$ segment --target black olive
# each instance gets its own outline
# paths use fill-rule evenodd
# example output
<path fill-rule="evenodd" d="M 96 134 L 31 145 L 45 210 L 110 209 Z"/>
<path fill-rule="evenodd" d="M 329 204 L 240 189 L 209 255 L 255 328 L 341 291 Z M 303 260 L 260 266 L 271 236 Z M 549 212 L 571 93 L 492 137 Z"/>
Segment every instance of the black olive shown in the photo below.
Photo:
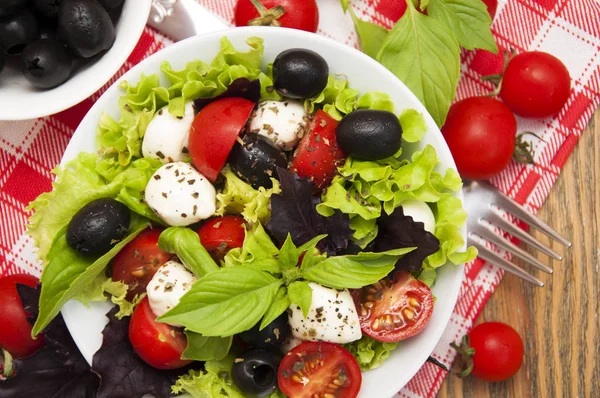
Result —
<path fill-rule="evenodd" d="M 40 39 L 31 43 L 26 47 L 21 55 L 22 72 L 26 79 L 36 88 L 47 89 L 55 87 L 66 81 L 70 76 L 72 69 L 72 60 L 68 50 L 64 44 L 55 39 Z"/>
<path fill-rule="evenodd" d="M 110 10 L 118 7 L 122 5 L 124 1 L 125 0 L 98 0 L 102 5 L 105 9 Z"/>
<path fill-rule="evenodd" d="M 285 97 L 294 98 L 311 98 L 316 96 L 326 87 L 329 73 L 329 68 L 325 59 L 315 52 L 307 49 L 289 49 L 279 54 L 274 61 L 273 68 L 274 86 L 277 91 Z"/>
<path fill-rule="evenodd" d="M 68 224 L 66 236 L 68 245 L 83 255 L 101 256 L 110 250 L 114 245 L 125 237 L 129 228 L 130 216 L 130 211 L 125 205 L 113 199 L 105 198 L 95 200 L 87 204 L 76 213 Z"/>
<path fill-rule="evenodd" d="M 37 37 L 39 39 L 47 39 L 49 38 L 53 39 L 57 39 L 57 27 L 56 20 L 45 18 L 39 18 L 38 21 L 39 25 L 39 29 Z"/>
<path fill-rule="evenodd" d="M 243 144 L 236 142 L 230 154 L 228 159 L 231 169 L 236 175 L 256 189 L 260 187 L 271 188 L 272 184 L 271 178 L 277 178 L 277 167 L 287 168 L 287 161 L 284 154 L 267 139 L 257 134 L 247 134 L 242 138 Z"/>
<path fill-rule="evenodd" d="M 273 393 L 277 387 L 277 373 L 280 360 L 280 356 L 270 351 L 259 349 L 249 349 L 240 357 L 235 359 L 231 372 L 232 378 L 235 384 L 242 393 L 246 396 L 250 396 L 263 397 Z"/>
<path fill-rule="evenodd" d="M 115 41 L 115 31 L 114 26 L 108 13 L 96 0 L 64 0 L 59 13 L 58 22 L 58 35 L 75 54 L 84 58 L 89 58 L 101 52 L 109 49 Z"/>
<path fill-rule="evenodd" d="M 0 3 L 0 17 L 6 16 L 14 13 L 25 6 L 27 4 L 28 0 L 1 0 Z"/>
<path fill-rule="evenodd" d="M 38 23 L 33 13 L 25 9 L 8 17 L 0 18 L 0 48 L 9 54 L 19 54 L 27 44 L 35 39 L 38 33 Z"/>
<path fill-rule="evenodd" d="M 402 142 L 402 129 L 398 117 L 391 112 L 379 110 L 375 110 L 360 109 L 350 113 L 342 119 L 336 129 L 336 136 L 338 144 L 342 149 L 356 158 L 364 160 L 378 160 L 386 158 L 393 155 L 401 148 Z"/>
<path fill-rule="evenodd" d="M 33 5 L 34 9 L 46 17 L 51 18 L 55 18 L 58 16 L 61 5 L 64 0 L 33 0 Z"/>
<path fill-rule="evenodd" d="M 239 337 L 248 344 L 253 347 L 265 349 L 278 349 L 288 337 L 290 333 L 290 329 L 288 323 L 287 313 L 284 313 L 277 318 L 262 330 L 259 330 L 260 323 L 256 325 L 251 329 L 240 334 Z"/>

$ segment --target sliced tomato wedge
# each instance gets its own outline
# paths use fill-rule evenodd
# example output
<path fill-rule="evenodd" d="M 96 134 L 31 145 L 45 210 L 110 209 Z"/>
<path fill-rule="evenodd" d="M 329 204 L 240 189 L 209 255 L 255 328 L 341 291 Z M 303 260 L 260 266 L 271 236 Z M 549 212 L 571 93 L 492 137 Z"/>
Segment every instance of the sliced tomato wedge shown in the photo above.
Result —
<path fill-rule="evenodd" d="M 196 116 L 191 126 L 189 141 L 189 149 L 193 165 L 207 178 L 212 182 L 215 182 L 238 136 L 243 129 L 253 110 L 255 103 L 243 98 L 234 97 L 220 99 L 211 103 L 202 109 Z"/>
<path fill-rule="evenodd" d="M 376 340 L 386 342 L 396 342 L 414 336 L 422 331 L 431 318 L 434 303 L 431 291 L 427 285 L 413 277 L 409 272 L 400 271 L 395 273 L 393 279 L 384 279 L 375 284 L 354 290 L 352 294 L 358 311 L 362 331 Z"/>
<path fill-rule="evenodd" d="M 304 342 L 287 353 L 280 364 L 278 372 L 278 386 L 286 396 L 297 398 L 327 397 L 344 398 L 353 398 L 357 396 L 362 382 L 362 375 L 357 361 L 347 350 L 336 344 L 324 342 Z"/>
<path fill-rule="evenodd" d="M 245 237 L 244 220 L 242 217 L 234 215 L 227 215 L 222 217 L 217 217 L 207 220 L 197 231 L 201 242 L 204 247 L 216 261 L 221 261 L 230 249 L 242 247 Z"/>
<path fill-rule="evenodd" d="M 294 154 L 291 164 L 291 170 L 301 177 L 305 177 L 310 179 L 317 190 L 323 189 L 328 186 L 335 175 L 339 166 L 341 166 L 346 157 L 345 153 L 338 145 L 335 132 L 338 122 L 321 109 L 315 115 L 314 119 L 308 133 L 301 140 Z"/>

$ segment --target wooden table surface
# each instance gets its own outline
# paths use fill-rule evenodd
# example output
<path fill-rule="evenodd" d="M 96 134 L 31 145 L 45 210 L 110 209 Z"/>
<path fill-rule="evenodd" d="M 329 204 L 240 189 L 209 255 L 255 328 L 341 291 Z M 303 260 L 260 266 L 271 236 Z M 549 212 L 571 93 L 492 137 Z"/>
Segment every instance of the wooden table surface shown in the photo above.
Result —
<path fill-rule="evenodd" d="M 521 335 L 525 346 L 525 358 L 521 370 L 507 382 L 489 383 L 470 377 L 462 380 L 452 374 L 447 377 L 437 397 L 441 398 L 470 397 L 474 398 L 499 397 L 522 398 L 531 397 L 548 398 L 600 398 L 600 168 L 600 109 L 598 109 L 585 131 L 538 215 L 574 243 L 568 251 L 556 243 L 551 246 L 560 253 L 564 253 L 564 261 L 552 261 L 553 275 L 538 274 L 547 285 L 542 288 L 537 288 L 507 273 L 500 285 L 486 305 L 476 322 L 499 321 L 512 325 Z M 543 234 L 535 233 L 541 241 L 548 244 L 549 240 Z M 545 262 L 550 260 L 540 253 L 538 258 Z"/>

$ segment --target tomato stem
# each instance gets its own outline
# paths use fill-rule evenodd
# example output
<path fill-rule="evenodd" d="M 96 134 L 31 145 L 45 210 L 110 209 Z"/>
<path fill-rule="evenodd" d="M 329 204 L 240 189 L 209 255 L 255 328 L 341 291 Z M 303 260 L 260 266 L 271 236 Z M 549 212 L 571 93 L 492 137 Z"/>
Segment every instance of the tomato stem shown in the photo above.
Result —
<path fill-rule="evenodd" d="M 252 19 L 248 23 L 249 26 L 273 26 L 280 27 L 281 25 L 278 19 L 285 14 L 285 10 L 282 5 L 276 6 L 268 10 L 259 0 L 250 0 L 258 12 L 260 17 Z"/>
<path fill-rule="evenodd" d="M 474 365 L 473 360 L 473 356 L 475 353 L 475 349 L 470 346 L 469 338 L 468 335 L 465 335 L 462 340 L 460 345 L 458 345 L 454 342 L 450 343 L 450 346 L 455 349 L 460 356 L 464 364 L 466 365 L 462 371 L 458 373 L 458 378 L 463 378 L 469 375 L 473 369 Z"/>
<path fill-rule="evenodd" d="M 531 135 L 535 137 L 544 142 L 546 142 L 536 134 L 530 131 L 526 131 L 518 134 L 513 155 L 513 159 L 518 162 L 524 164 L 535 164 L 534 159 L 533 145 L 531 142 L 523 141 L 523 138 L 527 135 Z"/>
<path fill-rule="evenodd" d="M 493 97 L 498 96 L 500 92 L 502 87 L 502 81 L 503 75 L 507 68 L 510 61 L 515 54 L 514 49 L 510 48 L 509 51 L 504 50 L 504 62 L 501 73 L 483 76 L 480 78 L 484 81 L 489 81 L 493 83 L 496 87 L 492 92 L 487 95 Z"/>

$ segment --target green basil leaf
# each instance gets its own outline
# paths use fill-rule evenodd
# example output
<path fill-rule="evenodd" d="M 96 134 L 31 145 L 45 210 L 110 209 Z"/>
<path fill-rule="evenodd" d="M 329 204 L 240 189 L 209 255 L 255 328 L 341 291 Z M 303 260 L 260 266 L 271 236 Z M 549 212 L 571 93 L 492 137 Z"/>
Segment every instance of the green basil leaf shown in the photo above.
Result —
<path fill-rule="evenodd" d="M 300 269 L 302 272 L 311 268 L 317 264 L 323 261 L 327 258 L 326 255 L 320 253 L 318 249 L 314 248 L 309 248 L 305 253 L 301 263 Z"/>
<path fill-rule="evenodd" d="M 450 105 L 455 96 L 460 70 L 460 47 L 453 33 L 446 25 L 431 17 L 419 13 L 409 0 L 406 12 L 388 35 L 377 56 L 377 60 L 398 77 L 417 97 L 425 106 L 439 126 L 443 125 Z"/>
<path fill-rule="evenodd" d="M 187 346 L 182 355 L 181 359 L 201 361 L 220 360 L 227 356 L 231 347 L 233 338 L 232 336 L 224 337 L 209 337 L 186 330 L 185 333 L 187 337 Z"/>
<path fill-rule="evenodd" d="M 427 128 L 423 115 L 417 111 L 413 109 L 407 109 L 402 112 L 399 118 L 400 123 L 402 127 L 402 137 L 405 141 L 410 142 L 416 142 L 421 140 L 426 132 Z"/>
<path fill-rule="evenodd" d="M 220 269 L 208 252 L 203 246 L 200 241 L 198 234 L 189 228 L 181 227 L 171 227 L 166 229 L 160 234 L 158 242 L 159 247 L 163 250 L 177 255 L 178 257 L 196 276 L 201 277 L 209 273 Z"/>
<path fill-rule="evenodd" d="M 306 318 L 310 309 L 312 302 L 312 290 L 308 283 L 303 281 L 296 281 L 288 286 L 288 295 L 291 303 L 296 305 L 300 307 L 302 311 L 304 318 Z"/>
<path fill-rule="evenodd" d="M 427 9 L 430 16 L 447 25 L 454 33 L 460 45 L 465 48 L 471 50 L 478 48 L 497 53 L 498 49 L 490 28 L 492 20 L 486 6 L 483 1 L 465 0 L 432 0 L 428 5 Z"/>
<path fill-rule="evenodd" d="M 344 12 L 346 12 L 350 6 L 350 0 L 340 0 L 342 7 Z"/>
<path fill-rule="evenodd" d="M 325 234 L 321 234 L 323 235 L 318 235 L 299 247 L 298 246 L 298 251 L 301 253 L 307 251 L 307 250 L 316 248 L 317 244 L 322 240 L 328 236 Z"/>
<path fill-rule="evenodd" d="M 148 226 L 148 220 L 132 212 L 130 226 L 130 234 L 124 239 L 118 243 L 108 252 L 96 260 L 92 258 L 82 256 L 67 244 L 66 233 L 67 226 L 63 227 L 58 233 L 56 238 L 48 255 L 50 261 L 43 271 L 41 279 L 42 286 L 39 303 L 39 314 L 32 331 L 32 336 L 39 334 L 54 318 L 66 302 L 76 296 L 93 283 L 98 276 L 103 272 L 111 259 L 127 244 Z"/>
<path fill-rule="evenodd" d="M 209 273 L 194 283 L 189 291 L 184 295 L 176 306 L 157 320 L 163 322 L 179 324 L 194 332 L 207 336 L 230 336 L 248 330 L 262 318 L 269 308 L 282 282 L 266 272 L 258 271 L 242 266 L 223 268 L 216 272 Z"/>
<path fill-rule="evenodd" d="M 347 255 L 342 257 L 347 259 L 360 262 L 363 265 L 367 267 L 384 267 L 397 262 L 398 258 L 402 256 L 415 250 L 416 248 L 413 247 L 409 248 L 400 248 L 386 251 L 382 252 L 361 252 L 355 255 Z"/>
<path fill-rule="evenodd" d="M 351 7 L 349 8 L 350 14 L 354 23 L 355 29 L 359 39 L 361 51 L 375 59 L 381 47 L 389 33 L 387 29 L 377 24 L 361 20 L 358 17 Z"/>
<path fill-rule="evenodd" d="M 279 253 L 279 263 L 282 270 L 296 267 L 299 259 L 299 251 L 294 244 L 291 237 L 291 233 L 288 233 L 287 237 L 282 246 Z"/>
<path fill-rule="evenodd" d="M 390 264 L 384 266 L 376 267 L 367 266 L 358 261 L 346 258 L 342 256 L 337 257 L 330 257 L 320 262 L 308 269 L 303 273 L 303 278 L 310 281 L 316 282 L 324 286 L 340 289 L 349 288 L 359 288 L 377 282 L 389 274 L 394 268 L 395 260 L 391 262 L 395 256 L 389 256 Z"/>
<path fill-rule="evenodd" d="M 260 326 L 260 330 L 264 329 L 267 326 L 283 313 L 284 313 L 291 303 L 289 298 L 287 294 L 287 290 L 285 287 L 281 286 L 278 291 L 270 306 L 264 316 L 261 322 Z"/>

